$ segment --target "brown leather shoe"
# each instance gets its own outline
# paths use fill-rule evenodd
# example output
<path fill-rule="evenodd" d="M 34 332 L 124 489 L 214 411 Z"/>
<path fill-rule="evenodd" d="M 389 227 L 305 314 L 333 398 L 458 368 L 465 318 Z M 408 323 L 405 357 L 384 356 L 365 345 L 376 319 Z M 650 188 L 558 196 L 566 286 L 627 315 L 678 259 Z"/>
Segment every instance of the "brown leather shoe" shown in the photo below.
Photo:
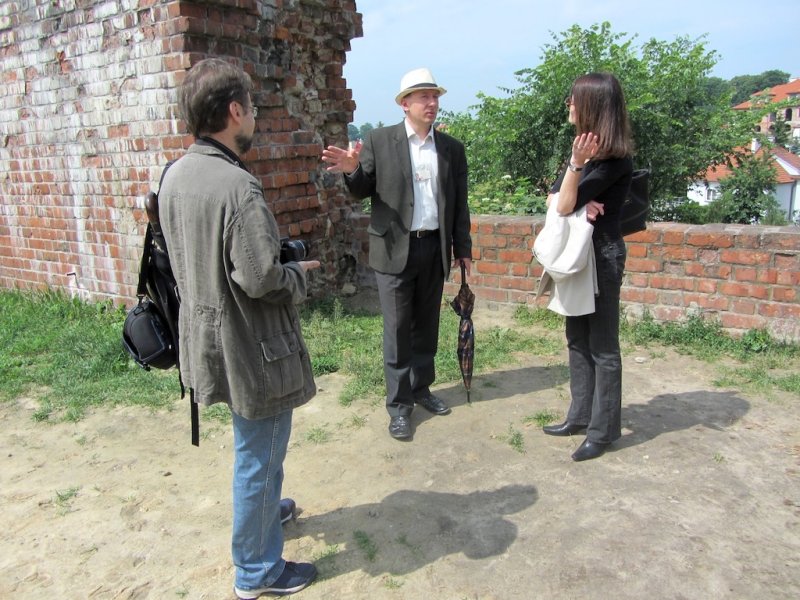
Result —
<path fill-rule="evenodd" d="M 415 403 L 418 404 L 428 411 L 436 415 L 445 415 L 451 412 L 451 409 L 439 398 L 432 394 L 430 394 L 424 397 L 415 398 Z"/>

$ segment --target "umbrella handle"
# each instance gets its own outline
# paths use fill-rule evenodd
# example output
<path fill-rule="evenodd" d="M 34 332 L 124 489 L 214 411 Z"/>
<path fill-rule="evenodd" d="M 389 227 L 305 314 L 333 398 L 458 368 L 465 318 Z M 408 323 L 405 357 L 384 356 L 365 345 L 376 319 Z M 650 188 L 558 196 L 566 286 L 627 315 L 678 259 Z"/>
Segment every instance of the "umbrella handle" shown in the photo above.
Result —
<path fill-rule="evenodd" d="M 466 269 L 465 265 L 463 261 L 461 261 L 460 264 L 461 273 L 462 285 L 466 284 Z"/>

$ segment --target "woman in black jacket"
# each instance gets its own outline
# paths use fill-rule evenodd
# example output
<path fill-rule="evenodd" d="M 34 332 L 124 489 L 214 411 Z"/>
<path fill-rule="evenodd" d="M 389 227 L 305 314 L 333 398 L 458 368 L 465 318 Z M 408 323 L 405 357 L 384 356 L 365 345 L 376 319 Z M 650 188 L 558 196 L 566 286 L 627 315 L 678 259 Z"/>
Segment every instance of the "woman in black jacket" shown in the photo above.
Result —
<path fill-rule="evenodd" d="M 568 166 L 551 189 L 548 202 L 556 201 L 558 213 L 564 216 L 586 205 L 588 217 L 594 224 L 593 238 L 599 293 L 595 299 L 595 313 L 566 318 L 566 335 L 569 353 L 571 403 L 565 423 L 542 428 L 547 435 L 566 436 L 586 432 L 586 439 L 572 455 L 573 460 L 580 461 L 600 457 L 610 444 L 621 436 L 621 357 L 619 343 L 619 300 L 627 249 L 620 231 L 620 213 L 631 184 L 633 145 L 623 91 L 617 79 L 611 73 L 591 73 L 577 79 L 566 102 L 569 108 L 569 122 L 575 126 L 576 133 Z"/>

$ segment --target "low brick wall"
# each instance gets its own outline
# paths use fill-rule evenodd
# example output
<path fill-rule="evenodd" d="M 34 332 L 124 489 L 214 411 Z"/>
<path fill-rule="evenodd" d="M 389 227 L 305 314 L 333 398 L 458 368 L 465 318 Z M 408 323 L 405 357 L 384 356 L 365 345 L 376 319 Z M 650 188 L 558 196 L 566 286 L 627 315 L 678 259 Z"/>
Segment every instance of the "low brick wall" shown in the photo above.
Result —
<path fill-rule="evenodd" d="M 727 331 L 737 335 L 750 329 L 765 328 L 778 339 L 800 342 L 800 229 L 796 227 L 779 227 L 732 225 L 709 225 L 701 226 L 671 223 L 650 223 L 647 231 L 626 238 L 628 254 L 621 301 L 628 317 L 640 317 L 646 311 L 658 321 L 682 321 L 693 315 L 717 319 Z M 536 298 L 535 293 L 543 268 L 532 258 L 531 250 L 535 237 L 544 225 L 544 218 L 485 216 L 473 216 L 473 273 L 469 281 L 478 305 L 490 309 L 510 308 L 516 305 L 545 306 L 549 297 Z M 366 215 L 352 230 L 364 232 L 359 264 L 366 265 Z M 455 271 L 444 289 L 447 297 L 457 293 L 461 278 Z"/>

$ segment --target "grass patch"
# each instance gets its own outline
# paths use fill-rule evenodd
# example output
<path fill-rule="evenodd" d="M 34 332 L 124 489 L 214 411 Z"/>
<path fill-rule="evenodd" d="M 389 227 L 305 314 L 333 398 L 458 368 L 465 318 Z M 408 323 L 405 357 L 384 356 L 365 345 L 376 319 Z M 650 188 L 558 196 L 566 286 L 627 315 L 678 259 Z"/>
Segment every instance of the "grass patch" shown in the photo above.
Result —
<path fill-rule="evenodd" d="M 356 530 L 353 535 L 357 545 L 368 561 L 372 562 L 375 560 L 378 550 L 377 546 L 367 533 L 361 530 Z"/>
<path fill-rule="evenodd" d="M 356 414 L 353 414 L 347 421 L 347 425 L 354 429 L 360 429 L 364 427 L 367 422 L 367 418 Z"/>
<path fill-rule="evenodd" d="M 528 424 L 535 423 L 537 426 L 542 427 L 555 421 L 560 418 L 560 413 L 549 409 L 545 409 L 538 412 L 533 415 L 527 416 L 523 419 L 523 424 Z"/>
<path fill-rule="evenodd" d="M 312 561 L 318 570 L 320 579 L 325 579 L 335 574 L 335 567 L 336 557 L 340 551 L 340 547 L 337 543 L 332 545 L 326 545 L 323 550 L 312 555 Z"/>
<path fill-rule="evenodd" d="M 647 312 L 642 319 L 629 323 L 622 319 L 620 331 L 621 338 L 627 342 L 646 347 L 653 343 L 673 347 L 680 353 L 690 355 L 705 361 L 715 363 L 723 359 L 731 359 L 737 362 L 736 366 L 720 365 L 720 376 L 715 380 L 716 385 L 742 388 L 750 392 L 766 394 L 779 390 L 800 395 L 800 374 L 798 368 L 800 361 L 800 345 L 774 340 L 765 329 L 750 330 L 740 337 L 734 337 L 725 332 L 717 321 L 707 320 L 697 316 L 690 317 L 686 322 L 658 323 Z"/>
<path fill-rule="evenodd" d="M 71 503 L 77 496 L 80 489 L 79 487 L 71 487 L 65 490 L 56 491 L 54 501 L 59 510 L 58 511 L 61 516 L 71 511 Z"/>
<path fill-rule="evenodd" d="M 313 427 L 306 433 L 305 437 L 306 441 L 316 444 L 323 444 L 331 440 L 331 433 L 323 427 L 317 427 Z"/>
<path fill-rule="evenodd" d="M 340 394 L 339 401 L 342 406 L 349 406 L 358 399 L 374 400 L 383 396 L 385 389 L 382 355 L 383 324 L 381 316 L 365 312 L 347 312 L 337 298 L 312 303 L 302 309 L 303 331 L 314 364 L 326 364 L 326 372 L 338 371 L 351 377 Z M 476 353 L 474 375 L 513 363 L 513 354 L 522 352 L 538 355 L 554 355 L 562 349 L 563 343 L 540 335 L 532 335 L 510 328 L 493 327 L 487 330 L 476 332 Z M 459 381 L 462 377 L 456 352 L 459 318 L 449 306 L 442 304 L 439 339 L 435 366 L 438 384 Z M 546 315 L 538 315 L 539 320 L 547 319 Z"/>
<path fill-rule="evenodd" d="M 203 407 L 200 413 L 202 421 L 215 422 L 223 424 L 229 424 L 232 420 L 230 410 L 227 404 L 223 403 L 216 403 L 210 406 Z"/>
<path fill-rule="evenodd" d="M 536 325 L 552 331 L 563 331 L 565 321 L 564 317 L 552 311 L 545 308 L 539 307 L 532 309 L 524 305 L 520 305 L 515 309 L 514 318 L 519 324 L 530 326 Z"/>
<path fill-rule="evenodd" d="M 522 433 L 514 428 L 510 423 L 507 435 L 506 440 L 510 447 L 516 451 L 522 454 L 526 453 L 524 446 L 524 439 Z"/>
<path fill-rule="evenodd" d="M 79 421 L 89 409 L 101 406 L 143 406 L 152 410 L 173 408 L 181 403 L 177 370 L 147 372 L 138 367 L 121 348 L 121 332 L 126 310 L 107 302 L 87 303 L 55 291 L 34 292 L 0 291 L 0 403 L 27 397 L 37 403 L 32 416 L 35 421 Z M 777 342 L 764 330 L 752 330 L 737 339 L 725 333 L 717 323 L 694 317 L 683 323 L 657 323 L 648 315 L 633 323 L 621 321 L 621 338 L 627 344 L 656 347 L 650 353 L 656 356 L 666 345 L 709 362 L 723 360 L 719 383 L 766 395 L 777 390 L 800 396 L 800 345 Z M 382 348 L 382 317 L 371 313 L 345 310 L 337 298 L 305 304 L 301 309 L 302 327 L 316 375 L 338 371 L 349 378 L 338 400 L 345 407 L 360 399 L 377 406 L 384 395 Z M 530 309 L 521 305 L 514 314 L 515 326 L 477 329 L 474 375 L 512 366 L 520 356 L 557 356 L 564 352 L 563 318 L 545 309 Z M 443 303 L 436 368 L 438 384 L 462 380 L 456 352 L 459 317 Z M 230 422 L 228 407 L 220 404 L 202 410 L 204 421 Z M 356 416 L 350 424 L 354 429 L 364 425 Z"/>
<path fill-rule="evenodd" d="M 390 590 L 402 588 L 404 582 L 391 576 L 388 575 L 383 578 L 383 586 Z"/>
<path fill-rule="evenodd" d="M 54 291 L 37 292 L 1 291 L 0 296 L 0 401 L 8 401 L 29 395 L 40 402 L 33 418 L 38 421 L 79 421 L 91 406 L 140 405 L 153 409 L 169 407 L 179 393 L 177 372 L 145 372 L 129 359 L 121 344 L 121 334 L 125 311 L 108 303 L 89 304 Z"/>

